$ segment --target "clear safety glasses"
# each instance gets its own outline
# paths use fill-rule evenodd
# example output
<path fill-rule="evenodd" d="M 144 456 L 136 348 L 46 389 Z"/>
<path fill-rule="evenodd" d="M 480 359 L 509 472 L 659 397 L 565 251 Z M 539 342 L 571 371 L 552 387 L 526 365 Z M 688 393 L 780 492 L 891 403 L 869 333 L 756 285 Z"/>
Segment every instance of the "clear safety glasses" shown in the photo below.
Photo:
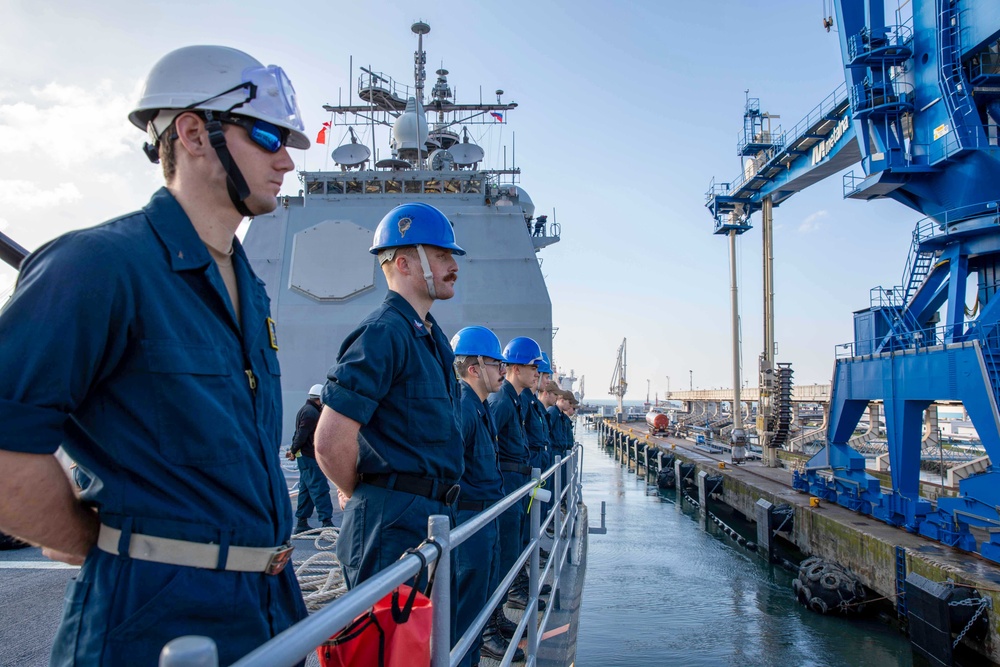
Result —
<path fill-rule="evenodd" d="M 251 116 L 263 116 L 280 123 L 284 123 L 300 131 L 305 131 L 298 106 L 294 88 L 284 71 L 279 66 L 271 65 L 266 67 L 249 68 L 244 70 L 241 83 L 207 98 L 188 105 L 185 109 L 206 109 L 205 103 L 217 100 L 229 106 L 219 110 L 226 113 L 233 112 Z M 245 91 L 237 96 L 244 98 L 229 105 L 237 91 Z"/>
<path fill-rule="evenodd" d="M 291 82 L 282 68 L 274 65 L 264 67 L 250 68 L 243 71 L 243 80 L 250 90 L 249 100 L 240 106 L 248 106 L 261 115 L 286 123 L 300 131 L 305 131 L 295 92 Z M 235 111 L 235 107 L 228 111 Z"/>

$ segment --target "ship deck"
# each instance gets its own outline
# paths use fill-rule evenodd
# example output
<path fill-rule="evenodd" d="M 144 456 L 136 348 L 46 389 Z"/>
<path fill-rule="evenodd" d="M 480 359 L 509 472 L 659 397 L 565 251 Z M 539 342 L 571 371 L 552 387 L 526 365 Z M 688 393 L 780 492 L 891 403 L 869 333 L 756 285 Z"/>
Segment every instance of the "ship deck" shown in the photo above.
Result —
<path fill-rule="evenodd" d="M 0 665 L 17 665 L 21 667 L 44 667 L 48 665 L 52 644 L 62 615 L 64 593 L 67 583 L 78 574 L 80 568 L 51 561 L 43 556 L 37 547 L 0 552 L 0 612 Z M 568 542 L 574 558 L 566 558 L 559 580 L 546 600 L 555 606 L 550 615 L 546 631 L 542 636 L 536 663 L 542 667 L 565 667 L 575 662 L 580 607 L 586 568 L 586 508 L 581 505 L 581 519 L 578 523 L 577 538 Z M 301 563 L 330 545 L 310 537 L 293 540 L 295 551 L 293 563 Z M 296 502 L 298 472 L 289 466 L 285 470 L 294 508 Z M 514 622 L 521 621 L 524 611 L 506 608 L 505 613 Z M 335 503 L 333 522 L 339 526 L 343 514 Z M 480 664 L 490 667 L 501 663 L 484 657 Z M 305 663 L 309 667 L 319 665 L 314 653 Z M 543 549 L 551 550 L 552 540 L 547 537 L 542 540 Z M 315 516 L 310 521 L 314 525 L 318 523 Z"/>

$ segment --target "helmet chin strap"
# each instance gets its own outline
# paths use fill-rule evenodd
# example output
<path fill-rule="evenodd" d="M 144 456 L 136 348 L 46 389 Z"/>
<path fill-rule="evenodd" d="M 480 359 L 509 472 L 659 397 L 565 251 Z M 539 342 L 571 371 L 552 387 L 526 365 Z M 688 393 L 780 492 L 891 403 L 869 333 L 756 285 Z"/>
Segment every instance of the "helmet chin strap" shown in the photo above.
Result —
<path fill-rule="evenodd" d="M 484 391 L 487 395 L 493 392 L 492 391 L 488 384 L 487 379 L 487 371 L 485 370 L 486 366 L 482 355 L 478 355 L 477 358 L 480 371 L 480 382 Z"/>
<path fill-rule="evenodd" d="M 253 213 L 246 206 L 245 201 L 251 194 L 250 189 L 229 151 L 227 145 L 221 122 L 214 116 L 213 111 L 204 111 L 206 123 L 206 127 L 211 145 L 215 150 L 227 176 L 227 190 L 231 201 L 238 212 L 245 217 L 253 217 Z"/>
<path fill-rule="evenodd" d="M 419 257 L 421 267 L 423 271 L 423 276 L 427 285 L 429 297 L 432 299 L 437 299 L 433 276 L 426 253 L 422 244 L 417 244 L 416 247 Z"/>

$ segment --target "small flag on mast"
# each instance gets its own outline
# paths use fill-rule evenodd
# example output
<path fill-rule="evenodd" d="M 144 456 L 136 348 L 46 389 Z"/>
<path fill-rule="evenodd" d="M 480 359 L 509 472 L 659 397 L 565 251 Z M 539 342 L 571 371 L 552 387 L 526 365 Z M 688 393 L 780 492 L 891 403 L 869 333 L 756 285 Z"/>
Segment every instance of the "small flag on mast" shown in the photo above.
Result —
<path fill-rule="evenodd" d="M 490 114 L 495 120 L 499 122 L 503 122 L 503 116 L 501 112 L 491 111 Z"/>
<path fill-rule="evenodd" d="M 316 139 L 317 144 L 326 144 L 327 131 L 332 127 L 332 122 L 325 122 L 322 124 L 322 128 L 319 132 Z"/>

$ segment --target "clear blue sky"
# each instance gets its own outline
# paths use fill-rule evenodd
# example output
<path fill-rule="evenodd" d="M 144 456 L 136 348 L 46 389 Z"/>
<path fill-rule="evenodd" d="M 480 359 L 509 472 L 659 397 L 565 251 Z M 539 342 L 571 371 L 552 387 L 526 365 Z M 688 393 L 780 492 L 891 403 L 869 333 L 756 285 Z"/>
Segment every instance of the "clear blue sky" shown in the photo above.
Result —
<path fill-rule="evenodd" d="M 425 43 L 430 74 L 443 63 L 461 102 L 501 88 L 521 106 L 510 115 L 504 138 L 514 131 L 522 184 L 542 214 L 555 209 L 564 240 L 542 252 L 558 333 L 553 343 L 557 363 L 586 377 L 587 395 L 606 398 L 617 347 L 628 336 L 630 398 L 645 398 L 647 378 L 654 392 L 687 387 L 692 370 L 696 389 L 732 385 L 727 242 L 714 235 L 703 197 L 711 179 L 733 180 L 742 169 L 735 153 L 746 89 L 790 128 L 844 80 L 836 35 L 821 28 L 821 3 L 798 0 L 708 0 L 697 2 L 387 2 L 101 2 L 85 7 L 62 0 L 44 3 L 5 0 L 0 28 L 0 228 L 30 249 L 68 229 L 91 225 L 142 206 L 161 178 L 138 149 L 145 137 L 125 120 L 148 67 L 168 50 L 192 43 L 224 43 L 285 67 L 294 82 L 311 135 L 325 118 L 321 105 L 349 94 L 349 58 L 408 81 L 416 42 L 408 27 L 419 18 L 433 27 Z M 844 201 L 840 174 L 790 199 L 775 210 L 775 265 L 778 360 L 794 363 L 796 383 L 830 382 L 835 344 L 852 339 L 852 311 L 867 307 L 870 287 L 899 283 L 916 214 L 896 203 Z M 753 386 L 761 343 L 761 275 L 759 218 L 740 241 L 744 369 Z M 295 156 L 299 167 L 320 168 L 327 157 L 324 145 Z M 12 284 L 14 272 L 0 268 L 0 292 Z M 298 179 L 287 177 L 285 191 L 296 193 Z"/>

